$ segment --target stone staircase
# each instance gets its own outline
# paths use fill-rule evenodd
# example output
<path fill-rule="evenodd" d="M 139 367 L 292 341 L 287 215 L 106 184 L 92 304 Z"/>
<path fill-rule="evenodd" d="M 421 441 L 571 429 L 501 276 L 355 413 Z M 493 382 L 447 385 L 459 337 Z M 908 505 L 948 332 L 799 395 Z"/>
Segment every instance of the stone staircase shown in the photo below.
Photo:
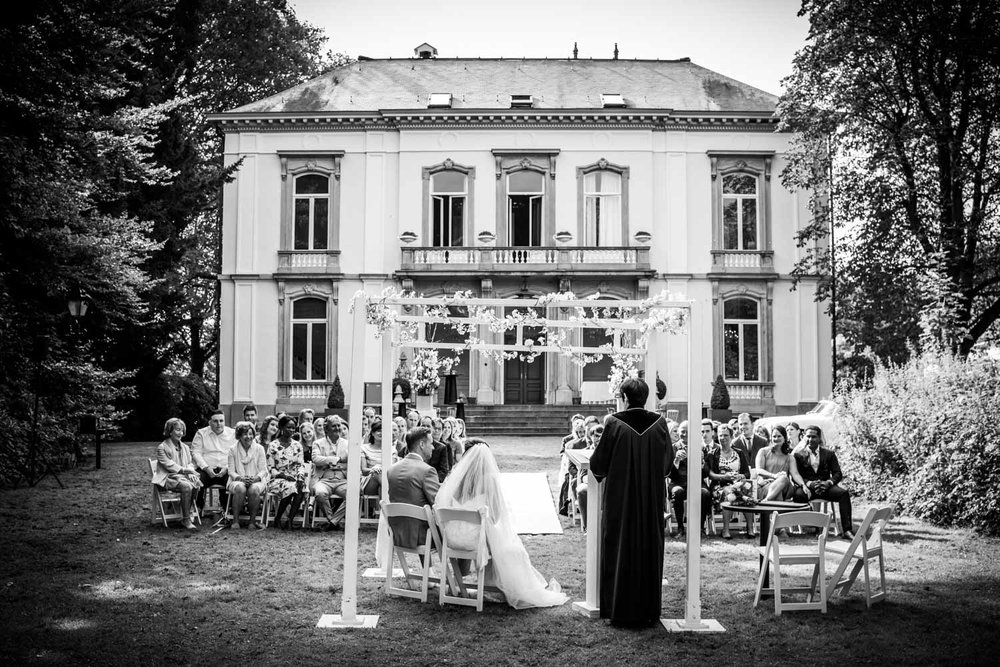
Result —
<path fill-rule="evenodd" d="M 603 416 L 611 405 L 590 404 L 586 405 L 469 405 L 465 406 L 465 419 L 469 436 L 488 438 L 498 435 L 517 436 L 563 436 L 569 432 L 569 419 L 575 414 Z"/>

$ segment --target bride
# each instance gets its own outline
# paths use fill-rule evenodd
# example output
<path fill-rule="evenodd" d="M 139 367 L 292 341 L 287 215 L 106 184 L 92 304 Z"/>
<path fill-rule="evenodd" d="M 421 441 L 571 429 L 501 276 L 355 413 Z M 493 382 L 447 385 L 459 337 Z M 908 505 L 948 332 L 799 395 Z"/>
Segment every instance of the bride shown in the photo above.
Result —
<path fill-rule="evenodd" d="M 547 585 L 543 576 L 532 566 L 527 552 L 513 527 L 500 486 L 500 474 L 494 455 L 486 442 L 478 439 L 469 439 L 464 455 L 442 484 L 435 501 L 435 509 L 447 508 L 476 510 L 484 506 L 488 508 L 488 517 L 485 523 L 487 541 L 491 558 L 486 567 L 486 584 L 494 586 L 503 593 L 508 604 L 515 609 L 563 605 L 568 599 L 553 578 Z M 449 543 L 460 549 L 476 549 L 479 526 L 462 522 L 450 522 L 448 526 L 447 538 Z"/>

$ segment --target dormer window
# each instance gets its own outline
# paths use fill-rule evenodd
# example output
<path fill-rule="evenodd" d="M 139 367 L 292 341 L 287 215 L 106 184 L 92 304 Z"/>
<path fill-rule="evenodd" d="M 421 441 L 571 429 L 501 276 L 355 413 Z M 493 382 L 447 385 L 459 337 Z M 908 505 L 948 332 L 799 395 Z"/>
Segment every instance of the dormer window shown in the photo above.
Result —
<path fill-rule="evenodd" d="M 605 93 L 601 95 L 601 99 L 602 107 L 607 108 L 623 108 L 627 106 L 622 94 L 618 93 Z"/>
<path fill-rule="evenodd" d="M 422 44 L 414 48 L 414 54 L 417 58 L 424 59 L 436 58 L 438 54 L 437 49 L 428 43 L 422 43 Z"/>
<path fill-rule="evenodd" d="M 429 108 L 452 108 L 452 93 L 431 93 L 429 96 L 427 106 Z"/>
<path fill-rule="evenodd" d="M 529 108 L 533 107 L 533 96 L 530 94 L 511 94 L 510 107 L 513 108 Z"/>

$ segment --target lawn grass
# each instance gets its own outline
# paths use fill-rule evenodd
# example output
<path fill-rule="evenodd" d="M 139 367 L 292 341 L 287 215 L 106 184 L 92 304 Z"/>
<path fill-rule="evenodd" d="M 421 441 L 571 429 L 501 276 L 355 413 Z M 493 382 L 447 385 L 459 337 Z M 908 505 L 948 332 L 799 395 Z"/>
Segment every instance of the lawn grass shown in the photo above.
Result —
<path fill-rule="evenodd" d="M 702 616 L 722 622 L 725 634 L 671 635 L 660 629 L 622 631 L 578 615 L 569 603 L 561 608 L 518 611 L 490 602 L 481 615 L 470 609 L 386 597 L 376 580 L 360 579 L 357 612 L 380 615 L 377 630 L 322 630 L 314 627 L 321 613 L 339 613 L 344 533 L 224 531 L 214 537 L 205 526 L 196 534 L 150 525 L 148 457 L 154 443 L 105 445 L 102 470 L 83 468 L 61 474 L 65 491 L 48 478 L 37 487 L 0 491 L 0 527 L 4 545 L 0 573 L 0 661 L 4 664 L 192 664 L 215 663 L 309 665 L 455 664 L 512 665 L 563 664 L 807 664 L 902 663 L 996 664 L 1000 655 L 1000 542 L 962 530 L 942 530 L 905 517 L 894 521 L 887 539 L 889 599 L 868 611 L 858 593 L 832 601 L 828 613 L 794 612 L 776 618 L 768 604 L 752 610 L 757 560 L 753 540 L 709 538 L 703 546 Z M 584 597 L 584 536 L 564 519 L 564 535 L 527 536 L 523 539 L 537 569 L 556 578 L 574 601 Z M 552 439 L 514 438 L 493 443 L 502 471 L 548 471 L 554 484 L 558 444 Z M 683 543 L 666 541 L 664 617 L 683 617 L 685 564 Z M 361 529 L 360 570 L 374 564 L 374 529 Z"/>

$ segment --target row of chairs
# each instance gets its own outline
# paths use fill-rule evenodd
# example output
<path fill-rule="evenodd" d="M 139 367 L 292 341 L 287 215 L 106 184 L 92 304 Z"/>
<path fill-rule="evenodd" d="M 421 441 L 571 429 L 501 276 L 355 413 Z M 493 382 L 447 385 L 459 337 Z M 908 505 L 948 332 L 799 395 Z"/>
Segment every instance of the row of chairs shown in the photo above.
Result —
<path fill-rule="evenodd" d="M 170 521 L 180 521 L 184 519 L 181 509 L 181 498 L 179 493 L 161 489 L 152 483 L 151 519 L 153 523 L 160 523 L 167 528 Z M 228 496 L 226 505 L 223 509 L 217 499 L 219 491 L 224 489 L 220 486 L 209 486 L 206 498 L 206 511 L 221 511 L 221 517 L 216 525 L 234 521 L 231 505 L 232 495 Z M 293 525 L 302 528 L 310 528 L 315 526 L 318 518 L 314 494 L 309 492 L 306 502 L 302 503 L 299 514 L 292 518 Z M 377 524 L 380 497 L 376 495 L 362 495 L 360 499 L 361 524 Z M 270 494 L 265 494 L 260 509 L 260 515 L 255 519 L 267 528 L 274 520 L 278 501 Z M 156 459 L 147 459 L 151 477 L 155 474 L 157 463 Z M 201 512 L 195 508 L 194 520 L 201 525 Z M 251 518 L 243 511 L 247 508 L 241 508 L 240 520 Z"/>
<path fill-rule="evenodd" d="M 489 552 L 484 525 L 489 516 L 488 508 L 482 506 L 479 510 L 445 509 L 433 510 L 428 504 L 421 507 L 404 503 L 389 503 L 381 501 L 382 515 L 386 518 L 389 540 L 383 560 L 386 570 L 385 593 L 389 595 L 418 599 L 424 602 L 428 601 L 430 584 L 436 584 L 438 588 L 438 601 L 441 606 L 447 603 L 475 607 L 477 611 L 482 612 L 486 589 L 497 590 L 485 585 L 485 571 Z M 391 518 L 407 518 L 426 525 L 427 530 L 424 542 L 414 547 L 399 546 L 391 526 Z M 448 542 L 447 525 L 453 522 L 465 522 L 479 527 L 476 550 L 457 548 Z M 471 561 L 470 571 L 477 575 L 472 590 L 465 581 L 458 563 L 459 559 Z M 393 584 L 392 569 L 393 555 L 398 559 L 406 584 L 406 588 Z M 438 572 L 445 580 L 432 575 L 432 558 L 438 556 Z M 412 566 L 406 555 L 417 556 L 418 565 Z"/>
<path fill-rule="evenodd" d="M 775 616 L 783 611 L 816 610 L 826 613 L 828 599 L 836 594 L 847 595 L 863 571 L 864 578 L 864 596 L 867 608 L 886 598 L 883 536 L 895 509 L 891 506 L 870 508 L 852 540 L 828 539 L 827 530 L 830 520 L 829 515 L 823 512 L 803 511 L 773 514 L 766 546 L 759 547 L 761 563 L 754 603 L 755 608 L 764 594 L 773 594 Z M 809 586 L 788 586 L 783 583 L 782 566 L 804 565 L 813 567 Z M 781 536 L 780 531 L 795 526 L 820 528 L 815 543 L 792 543 Z M 825 576 L 827 556 L 838 557 L 838 564 L 828 584 Z M 806 601 L 785 601 L 784 595 L 806 595 Z M 872 561 L 877 561 L 878 579 L 873 589 Z M 769 572 L 773 574 L 773 586 L 766 586 Z"/>

